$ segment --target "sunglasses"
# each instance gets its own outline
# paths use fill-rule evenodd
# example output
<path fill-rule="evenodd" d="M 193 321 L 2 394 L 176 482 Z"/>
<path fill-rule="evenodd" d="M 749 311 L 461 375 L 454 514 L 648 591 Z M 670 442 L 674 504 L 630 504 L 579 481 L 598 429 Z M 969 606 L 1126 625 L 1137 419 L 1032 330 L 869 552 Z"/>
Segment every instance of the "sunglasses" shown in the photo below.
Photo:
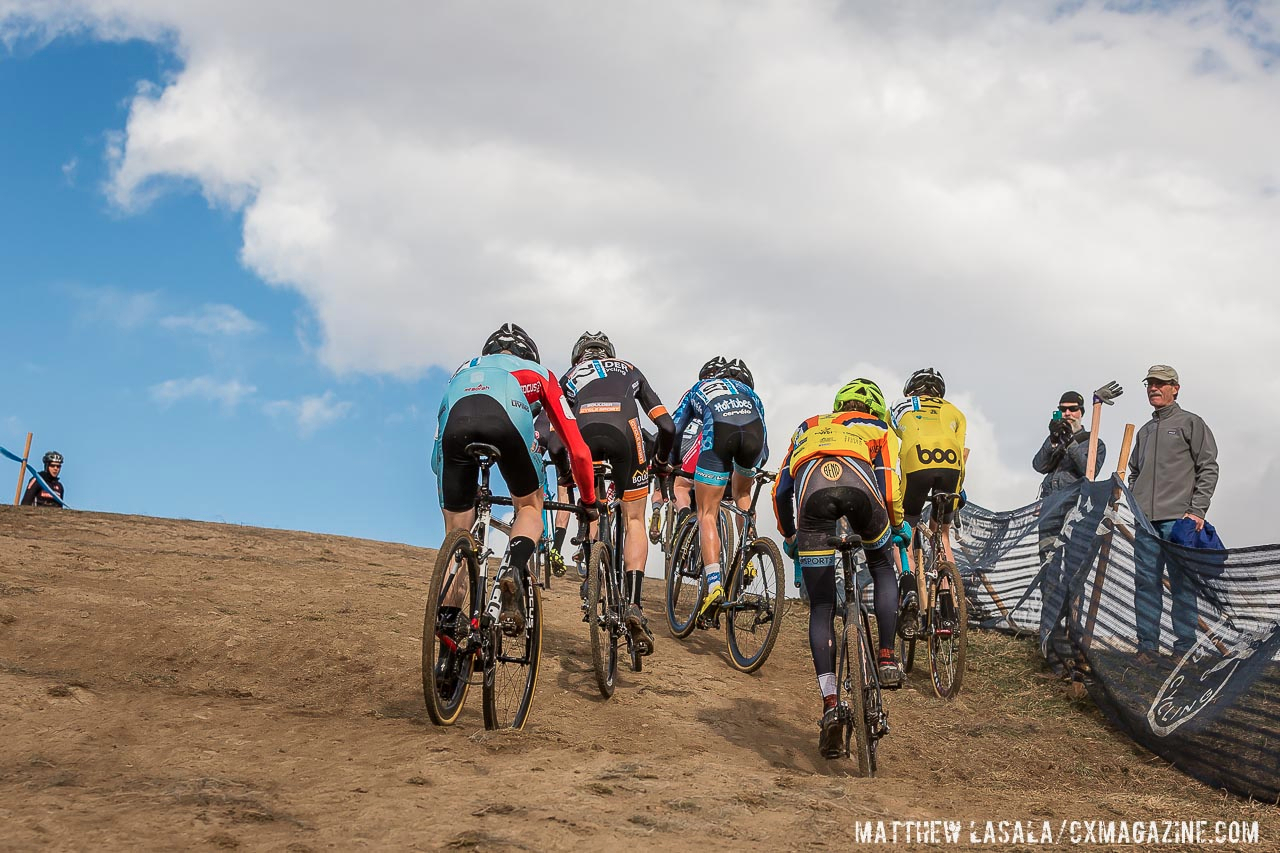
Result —
<path fill-rule="evenodd" d="M 1061 405 L 1058 407 L 1060 412 L 1074 412 L 1081 411 L 1082 407 L 1078 405 Z"/>

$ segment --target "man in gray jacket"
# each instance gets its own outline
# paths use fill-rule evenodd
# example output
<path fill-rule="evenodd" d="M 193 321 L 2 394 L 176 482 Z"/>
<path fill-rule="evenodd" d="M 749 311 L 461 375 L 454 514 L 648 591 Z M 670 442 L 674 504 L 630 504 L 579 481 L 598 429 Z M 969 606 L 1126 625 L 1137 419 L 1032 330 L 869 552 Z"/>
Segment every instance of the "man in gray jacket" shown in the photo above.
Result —
<path fill-rule="evenodd" d="M 1090 434 L 1083 426 L 1084 398 L 1078 391 L 1067 391 L 1061 395 L 1057 411 L 1049 423 L 1049 433 L 1033 460 L 1033 469 L 1045 475 L 1040 488 L 1041 507 L 1038 525 L 1041 589 L 1040 639 L 1042 652 L 1050 667 L 1051 677 L 1064 677 L 1067 673 L 1064 661 L 1072 655 L 1065 625 L 1066 583 L 1061 558 L 1054 560 L 1061 545 L 1059 538 L 1066 516 L 1075 504 L 1074 499 L 1066 495 L 1052 496 L 1067 490 L 1085 478 Z M 1105 458 L 1105 445 L 1100 439 L 1096 466 L 1100 468 Z"/>
<path fill-rule="evenodd" d="M 1189 517 L 1202 529 L 1218 479 L 1217 446 L 1211 431 L 1199 416 L 1185 410 L 1176 402 L 1180 388 L 1178 373 L 1169 365 L 1153 365 L 1145 378 L 1148 399 L 1154 410 L 1152 419 L 1139 430 L 1129 464 L 1129 485 L 1138 507 L 1151 523 L 1160 539 L 1169 540 L 1175 520 Z M 1160 616 L 1162 608 L 1162 579 L 1166 564 L 1159 542 L 1140 531 L 1135 531 L 1135 603 L 1139 662 L 1150 665 L 1159 653 Z M 1169 578 L 1172 595 L 1172 618 L 1175 640 L 1173 647 L 1175 656 L 1181 657 L 1194 645 L 1198 618 L 1194 582 L 1177 565 L 1170 565 Z"/>

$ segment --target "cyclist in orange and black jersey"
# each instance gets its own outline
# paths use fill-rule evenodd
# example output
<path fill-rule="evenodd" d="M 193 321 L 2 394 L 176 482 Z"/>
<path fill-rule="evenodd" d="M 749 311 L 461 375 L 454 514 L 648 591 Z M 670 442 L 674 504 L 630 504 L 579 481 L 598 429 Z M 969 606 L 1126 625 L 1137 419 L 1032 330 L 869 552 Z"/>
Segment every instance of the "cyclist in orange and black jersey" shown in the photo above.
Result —
<path fill-rule="evenodd" d="M 918 525 L 925 504 L 932 493 L 960 493 L 963 487 L 965 463 L 964 457 L 966 422 L 962 411 L 944 399 L 946 387 L 942 375 L 931 367 L 912 373 L 903 390 L 905 399 L 895 402 L 890 409 L 892 425 L 901 440 L 901 457 L 904 482 L 904 509 L 906 521 L 914 528 Z M 954 513 L 950 511 L 938 519 L 931 519 L 931 526 L 940 524 L 944 530 L 943 541 L 947 559 L 955 562 L 947 535 Z"/>
<path fill-rule="evenodd" d="M 573 364 L 561 383 L 578 419 L 578 425 L 595 461 L 608 460 L 612 467 L 612 477 L 620 496 L 625 527 L 624 558 L 627 593 L 630 601 L 627 625 L 642 655 L 651 653 L 655 643 L 642 610 L 641 591 L 649 545 L 644 515 L 650 480 L 650 460 L 646 453 L 640 421 L 640 407 L 657 428 L 655 467 L 665 472 L 664 460 L 674 442 L 675 426 L 671 416 L 638 367 L 617 357 L 613 344 L 605 334 L 584 332 L 570 353 Z"/>
<path fill-rule="evenodd" d="M 884 396 L 873 381 L 856 378 L 837 393 L 831 412 L 806 419 L 795 431 L 774 488 L 773 500 L 780 533 L 785 537 L 788 553 L 799 560 L 811 603 L 809 629 L 810 646 L 824 707 L 819 745 L 823 757 L 836 757 L 842 752 L 843 728 L 837 709 L 834 649 L 835 576 L 836 552 L 826 541 L 837 533 L 841 518 L 860 536 L 873 581 L 879 638 L 878 677 L 884 687 L 900 687 L 903 678 L 893 650 L 898 599 L 897 575 L 891 555 L 891 534 L 908 539 L 911 530 L 903 523 L 902 502 L 897 480 L 897 438 L 885 420 Z"/>

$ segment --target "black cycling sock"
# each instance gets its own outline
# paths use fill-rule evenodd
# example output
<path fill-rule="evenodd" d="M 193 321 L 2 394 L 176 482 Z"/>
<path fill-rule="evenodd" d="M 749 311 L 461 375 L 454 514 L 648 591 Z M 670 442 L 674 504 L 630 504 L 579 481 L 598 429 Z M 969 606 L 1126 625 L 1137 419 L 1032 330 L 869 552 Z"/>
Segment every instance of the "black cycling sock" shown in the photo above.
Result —
<path fill-rule="evenodd" d="M 536 547 L 534 540 L 522 536 L 511 539 L 510 544 L 510 558 L 512 567 L 522 570 L 527 570 L 530 559 Z"/>
<path fill-rule="evenodd" d="M 627 572 L 629 595 L 630 602 L 636 605 L 642 605 L 641 594 L 643 578 L 643 572 Z"/>
<path fill-rule="evenodd" d="M 567 527 L 558 527 L 554 529 L 553 544 L 557 551 L 561 550 L 562 546 L 567 534 Z"/>

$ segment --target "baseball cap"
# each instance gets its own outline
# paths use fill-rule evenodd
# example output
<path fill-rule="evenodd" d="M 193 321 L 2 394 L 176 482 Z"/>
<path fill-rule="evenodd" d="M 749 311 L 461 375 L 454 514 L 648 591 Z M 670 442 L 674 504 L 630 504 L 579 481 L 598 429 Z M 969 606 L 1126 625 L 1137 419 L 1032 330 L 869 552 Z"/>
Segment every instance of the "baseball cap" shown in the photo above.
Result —
<path fill-rule="evenodd" d="M 1172 366 L 1156 364 L 1150 367 L 1147 372 L 1144 381 L 1148 379 L 1156 379 L 1180 385 L 1177 371 Z"/>
<path fill-rule="evenodd" d="M 1079 392 L 1073 391 L 1068 391 L 1063 393 L 1059 401 L 1059 405 L 1068 404 L 1074 404 L 1083 407 L 1084 403 L 1084 398 Z"/>

